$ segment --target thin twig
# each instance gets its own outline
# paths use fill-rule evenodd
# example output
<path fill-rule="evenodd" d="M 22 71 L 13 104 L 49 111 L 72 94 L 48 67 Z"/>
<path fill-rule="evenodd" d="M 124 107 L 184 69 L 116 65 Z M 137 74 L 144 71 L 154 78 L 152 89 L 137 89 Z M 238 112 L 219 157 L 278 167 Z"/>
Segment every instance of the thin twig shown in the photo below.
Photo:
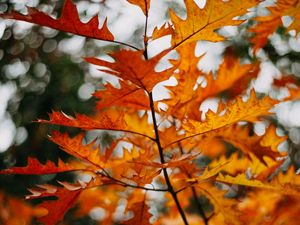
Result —
<path fill-rule="evenodd" d="M 149 188 L 142 186 L 137 185 L 129 184 L 123 181 L 117 179 L 108 174 L 107 172 L 104 174 L 101 172 L 96 173 L 111 180 L 115 182 L 116 183 L 109 183 L 109 184 L 107 183 L 106 185 L 119 185 L 125 187 L 129 187 L 138 189 L 142 189 L 148 191 L 166 192 L 168 191 L 168 189 L 154 188 Z"/>

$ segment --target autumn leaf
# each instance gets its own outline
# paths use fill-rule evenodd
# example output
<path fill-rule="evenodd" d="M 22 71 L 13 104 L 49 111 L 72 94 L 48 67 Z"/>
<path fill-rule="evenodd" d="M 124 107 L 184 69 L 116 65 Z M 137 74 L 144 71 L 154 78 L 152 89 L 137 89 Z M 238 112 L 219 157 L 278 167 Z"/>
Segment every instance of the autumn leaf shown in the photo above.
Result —
<path fill-rule="evenodd" d="M 241 64 L 238 58 L 229 53 L 226 53 L 224 59 L 217 72 L 216 77 L 211 73 L 206 75 L 197 68 L 197 63 L 203 57 L 195 57 L 193 53 L 195 50 L 195 43 L 187 45 L 182 48 L 177 49 L 181 58 L 178 68 L 181 71 L 175 76 L 179 83 L 174 87 L 169 87 L 171 97 L 163 102 L 169 105 L 168 113 L 174 115 L 178 118 L 181 119 L 187 116 L 190 118 L 195 119 L 200 117 L 199 107 L 204 100 L 210 97 L 216 96 L 222 92 L 227 91 L 231 97 L 235 97 L 244 92 L 247 88 L 250 80 L 254 78 L 258 75 L 259 68 L 259 64 Z M 202 88 L 200 84 L 199 86 L 196 80 L 200 77 L 205 78 L 206 86 Z"/>
<path fill-rule="evenodd" d="M 130 114 L 113 110 L 108 110 L 106 111 L 102 111 L 98 114 L 93 117 L 91 117 L 81 114 L 75 113 L 75 117 L 73 117 L 61 112 L 57 112 L 53 111 L 49 116 L 50 120 L 44 120 L 40 119 L 36 122 L 54 124 L 60 125 L 79 128 L 85 130 L 98 129 L 107 130 L 122 131 L 136 134 L 140 135 L 145 136 L 151 139 L 153 133 L 152 128 L 147 122 L 146 116 L 140 117 L 135 113 Z M 134 126 L 137 124 L 144 125 L 139 127 Z M 142 130 L 138 128 L 144 128 Z"/>
<path fill-rule="evenodd" d="M 94 93 L 93 96 L 99 99 L 97 103 L 97 109 L 99 109 L 108 108 L 113 106 L 120 107 L 124 107 L 133 110 L 141 110 L 143 109 L 148 110 L 150 105 L 149 100 L 144 90 L 135 85 L 131 83 L 126 81 L 120 80 L 120 88 L 115 87 L 109 83 L 105 85 L 105 89 L 103 90 L 99 90 Z"/>
<path fill-rule="evenodd" d="M 58 164 L 48 161 L 44 164 L 30 157 L 26 166 L 3 169 L 0 174 L 52 174 L 77 171 L 74 183 L 59 181 L 60 186 L 45 184 L 29 189 L 32 194 L 26 199 L 37 199 L 44 202 L 36 204 L 38 208 L 43 208 L 42 214 L 37 215 L 28 210 L 28 216 L 40 216 L 38 220 L 46 225 L 53 225 L 61 222 L 68 210 L 75 206 L 72 221 L 93 214 L 93 210 L 101 210 L 100 219 L 93 222 L 108 225 L 113 224 L 142 225 L 157 224 L 213 225 L 226 224 L 234 225 L 279 224 L 298 224 L 291 217 L 297 217 L 300 180 L 293 167 L 287 167 L 287 153 L 279 150 L 280 146 L 288 137 L 278 135 L 274 123 L 270 124 L 263 135 L 258 135 L 254 132 L 253 125 L 256 121 L 264 120 L 268 121 L 272 108 L 281 101 L 272 99 L 268 96 L 261 97 L 248 87 L 260 72 L 260 62 L 237 57 L 231 47 L 227 47 L 223 55 L 223 59 L 216 71 L 204 72 L 197 65 L 204 55 L 196 56 L 196 46 L 198 41 L 209 41 L 213 42 L 229 40 L 219 34 L 218 29 L 227 26 L 239 26 L 244 20 L 239 17 L 245 15 L 249 8 L 257 6 L 260 0 L 207 0 L 201 9 L 194 0 L 184 0 L 186 18 L 180 17 L 170 10 L 170 19 L 156 25 L 155 13 L 148 14 L 151 0 L 126 0 L 144 13 L 144 26 L 135 31 L 136 36 L 130 42 L 143 39 L 145 43 L 138 43 L 139 49 L 128 43 L 116 40 L 107 27 L 107 21 L 99 28 L 98 15 L 86 23 L 81 22 L 76 6 L 71 0 L 66 0 L 60 17 L 56 19 L 34 8 L 28 7 L 28 14 L 24 15 L 16 12 L 2 14 L 0 17 L 25 21 L 70 33 L 123 45 L 132 49 L 114 48 L 114 52 L 108 53 L 109 60 L 90 57 L 84 58 L 87 62 L 98 66 L 99 70 L 117 78 L 119 83 L 115 84 L 107 83 L 104 88 L 96 91 L 93 95 L 97 99 L 94 113 L 90 115 L 76 113 L 72 116 L 56 111 L 50 112 L 48 121 L 41 119 L 36 122 L 76 128 L 81 132 L 76 135 L 55 131 L 50 132 L 49 139 L 74 158 L 66 164 L 59 160 Z M 275 31 L 282 22 L 282 16 L 292 16 L 294 19 L 288 29 L 299 31 L 299 0 L 278 0 L 276 6 L 270 7 L 270 15 L 253 18 L 257 22 L 251 30 L 257 35 L 252 39 L 255 51 L 264 46 L 269 35 Z M 291 95 L 284 99 L 292 99 L 300 96 L 297 80 L 288 75 L 272 84 L 279 90 L 288 89 Z M 97 130 L 107 130 L 113 132 L 117 138 L 108 148 L 101 148 L 101 131 L 96 139 L 89 140 L 89 133 Z M 158 48 L 157 55 L 153 56 L 155 40 L 168 35 L 171 39 L 171 48 L 164 50 Z M 199 109 L 208 98 L 215 98 L 219 100 L 218 107 L 214 113 L 211 109 L 204 115 Z M 169 92 L 169 98 L 159 100 L 161 87 L 167 80 L 172 81 L 174 86 L 166 86 Z M 157 210 L 155 223 L 151 220 L 150 205 L 153 211 Z M 0 205 L 0 224 L 4 214 Z M 88 182 L 82 182 L 87 176 L 92 179 Z M 165 60 L 169 60 L 164 69 L 162 64 Z M 287 203 L 296 206 L 293 210 Z M 5 201 L 0 192 L 0 200 Z M 121 208 L 123 215 L 119 214 Z"/>
<path fill-rule="evenodd" d="M 216 219 L 220 222 L 221 220 L 223 224 L 243 225 L 242 224 L 239 219 L 240 214 L 241 213 L 234 209 L 234 208 L 237 203 L 237 200 L 233 198 L 229 198 L 225 196 L 226 191 L 222 190 L 215 186 L 209 183 L 200 183 L 200 184 L 196 186 L 198 190 L 206 196 L 210 201 L 214 207 L 215 208 L 214 213 L 212 216 L 212 220 L 214 220 L 214 217 L 218 217 L 221 216 L 221 218 Z"/>
<path fill-rule="evenodd" d="M 274 105 L 278 103 L 278 101 L 272 99 L 267 96 L 261 99 L 256 98 L 254 90 L 252 90 L 250 94 L 249 98 L 245 103 L 241 98 L 237 98 L 235 102 L 233 102 L 227 106 L 227 110 L 222 114 L 209 111 L 206 113 L 206 117 L 205 121 L 201 121 L 201 122 L 193 120 L 187 120 L 187 123 L 183 124 L 183 125 L 186 130 L 191 136 L 213 131 L 222 127 L 235 123 L 239 121 L 254 121 L 258 120 L 258 117 L 268 115 L 270 114 L 270 110 Z"/>
<path fill-rule="evenodd" d="M 298 33 L 300 30 L 300 26 L 299 22 L 300 16 L 299 17 L 300 3 L 298 0 L 277 0 L 275 6 L 269 7 L 270 15 L 256 17 L 255 20 L 258 23 L 253 27 L 248 30 L 252 32 L 256 35 L 250 40 L 254 44 L 253 49 L 255 53 L 261 48 L 265 46 L 267 43 L 269 36 L 276 31 L 277 28 L 283 25 L 281 17 L 286 16 L 293 16 L 293 21 L 287 28 L 287 30 L 291 30 L 295 29 Z"/>
<path fill-rule="evenodd" d="M 166 50 L 148 60 L 144 60 L 143 51 L 120 50 L 119 52 L 110 53 L 109 55 L 116 61 L 114 62 L 109 62 L 101 59 L 93 58 L 89 57 L 84 59 L 88 62 L 108 69 L 100 69 L 100 71 L 103 71 L 120 78 L 124 80 L 130 81 L 139 87 L 149 92 L 151 92 L 154 86 L 158 83 L 162 81 L 167 80 L 172 74 L 175 68 L 170 68 L 165 70 L 161 72 L 156 72 L 155 67 L 160 60 L 170 51 Z"/>
<path fill-rule="evenodd" d="M 42 216 L 38 218 L 38 221 L 43 223 L 46 225 L 54 225 L 58 223 L 59 221 L 63 220 L 63 218 L 66 212 L 72 207 L 73 207 L 76 201 L 82 190 L 83 189 L 79 188 L 76 190 L 69 190 L 65 188 L 53 186 L 51 185 L 43 185 L 39 187 L 41 188 L 32 189 L 28 190 L 31 191 L 33 195 L 29 196 L 27 196 L 27 199 L 30 199 L 46 197 L 54 197 L 57 199 L 53 200 L 48 200 L 41 202 L 43 203 L 38 204 L 38 206 L 47 210 L 47 214 Z"/>
<path fill-rule="evenodd" d="M 21 225 L 19 224 L 27 225 L 31 225 L 34 218 L 37 217 L 42 216 L 45 212 L 45 210 L 41 208 L 28 204 L 28 203 L 21 199 L 18 199 L 7 194 L 2 192 L 0 192 L 0 218 L 1 224 L 6 225 Z"/>
<path fill-rule="evenodd" d="M 289 195 L 298 195 L 300 194 L 300 190 L 299 186 L 300 182 L 299 176 L 297 176 L 294 172 L 290 172 L 294 170 L 291 167 L 290 171 L 275 178 L 270 182 L 266 182 L 254 179 L 248 179 L 246 175 L 244 174 L 238 174 L 237 176 L 233 177 L 226 175 L 219 174 L 216 180 L 220 182 L 245 186 L 258 188 L 267 189 L 280 192 Z"/>
<path fill-rule="evenodd" d="M 28 163 L 26 167 L 12 167 L 8 169 L 2 170 L 1 169 L 0 174 L 27 174 L 34 175 L 49 174 L 53 174 L 57 173 L 74 171 L 81 170 L 85 170 L 86 168 L 82 166 L 83 167 L 77 167 L 71 166 L 65 163 L 59 159 L 57 167 L 54 162 L 48 161 L 44 164 L 40 163 L 37 159 L 28 157 Z"/>
<path fill-rule="evenodd" d="M 41 12 L 36 9 L 31 7 L 27 7 L 28 11 L 28 15 L 24 15 L 14 11 L 10 13 L 5 14 L 1 14 L 0 17 L 7 19 L 11 19 L 20 20 L 48 27 L 62 31 L 79 35 L 92 38 L 109 41 L 113 41 L 114 37 L 107 27 L 107 22 L 105 21 L 102 27 L 99 30 L 99 24 L 98 15 L 95 15 L 89 22 L 85 23 L 81 23 L 75 4 L 70 0 L 66 0 L 60 18 L 54 19 L 50 16 L 46 15 L 45 13 Z"/>
<path fill-rule="evenodd" d="M 250 136 L 250 130 L 244 127 L 235 125 L 233 126 L 227 127 L 220 132 L 216 131 L 216 133 L 211 135 L 221 139 L 231 144 L 239 149 L 246 154 L 254 154 L 261 162 L 266 163 L 264 157 L 268 157 L 272 159 L 276 159 L 276 157 L 282 157 L 286 154 L 278 152 L 278 145 L 282 143 L 288 138 L 285 136 L 281 136 L 281 137 L 276 134 L 276 128 L 273 126 L 269 126 L 266 130 L 265 134 L 261 136 L 255 134 Z"/>
<path fill-rule="evenodd" d="M 247 194 L 237 206 L 237 210 L 241 212 L 240 220 L 245 224 L 253 225 L 260 224 L 277 225 L 281 224 L 286 223 L 290 225 L 296 225 L 299 223 L 299 219 L 298 214 L 300 207 L 298 199 L 300 197 L 296 196 L 284 195 L 284 194 L 272 191 L 272 192 L 266 190 L 258 189 L 254 191 Z M 264 204 L 267 202 L 269 204 Z M 289 206 L 293 205 L 293 207 Z"/>
<path fill-rule="evenodd" d="M 134 215 L 133 218 L 130 219 L 122 223 L 122 224 L 127 225 L 139 224 L 140 225 L 150 225 L 149 219 L 153 216 L 149 213 L 149 208 L 145 202 L 146 201 L 142 201 L 140 202 L 134 203 L 129 209 L 133 211 Z"/>
<path fill-rule="evenodd" d="M 67 134 L 59 133 L 58 131 L 54 131 L 49 138 L 49 139 L 60 146 L 63 150 L 72 155 L 89 163 L 97 168 L 97 167 L 102 168 L 103 166 L 104 161 L 100 155 L 101 150 L 99 145 L 96 145 L 95 140 L 90 143 L 85 145 L 83 143 L 84 138 L 84 134 L 80 134 L 72 138 Z"/>
<path fill-rule="evenodd" d="M 223 1 L 219 0 L 213 1 L 206 1 L 205 7 L 202 9 L 198 7 L 194 0 L 186 0 L 185 2 L 187 14 L 186 19 L 182 19 L 176 15 L 173 11 L 170 11 L 171 20 L 174 26 L 174 30 L 172 36 L 172 46 L 176 47 L 184 43 L 195 42 L 193 41 L 204 40 L 211 41 L 215 42 L 224 40 L 224 38 L 215 32 L 219 28 L 226 26 L 236 26 L 242 23 L 244 20 L 233 19 L 238 16 L 242 15 L 246 13 L 248 8 L 255 6 L 259 1 L 257 0 L 248 0 L 242 2 L 238 0 Z"/>
<path fill-rule="evenodd" d="M 150 7 L 150 0 L 126 0 L 130 3 L 136 5 L 142 9 L 143 13 L 147 16 L 148 16 L 148 12 Z"/>
<path fill-rule="evenodd" d="M 167 35 L 171 35 L 173 31 L 172 27 L 170 23 L 166 22 L 166 23 L 162 25 L 162 26 L 158 28 L 159 27 L 155 27 L 152 33 L 151 38 L 153 40 L 160 38 Z"/>

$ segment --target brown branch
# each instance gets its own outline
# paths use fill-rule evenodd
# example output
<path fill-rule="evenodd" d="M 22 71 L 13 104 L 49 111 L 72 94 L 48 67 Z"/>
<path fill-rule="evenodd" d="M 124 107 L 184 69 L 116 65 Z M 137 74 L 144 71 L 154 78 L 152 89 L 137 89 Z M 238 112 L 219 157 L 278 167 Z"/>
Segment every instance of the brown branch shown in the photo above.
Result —
<path fill-rule="evenodd" d="M 193 196 L 193 200 L 195 204 L 197 207 L 198 212 L 204 221 L 204 224 L 207 225 L 208 225 L 208 220 L 206 216 L 203 208 L 200 202 L 199 202 L 196 190 L 194 186 L 190 186 L 190 187 L 192 191 Z M 179 141 L 178 146 L 181 154 L 183 155 L 184 153 L 181 143 Z M 188 171 L 184 171 L 190 180 L 190 178 L 192 178 L 190 174 L 189 175 Z M 184 187 L 183 191 L 185 189 Z"/>
<path fill-rule="evenodd" d="M 168 191 L 171 195 L 173 199 L 174 200 L 178 210 L 185 225 L 188 225 L 188 222 L 184 211 L 180 204 L 179 200 L 178 199 L 177 194 L 174 189 L 170 181 L 170 179 L 166 168 L 163 168 L 163 173 L 168 189 Z M 158 148 L 161 164 L 164 164 L 165 162 L 164 156 L 163 153 L 163 149 L 161 145 L 160 140 L 155 114 L 153 98 L 152 93 L 151 91 L 149 94 L 151 112 L 153 123 L 154 131 L 155 129 L 156 143 Z"/>

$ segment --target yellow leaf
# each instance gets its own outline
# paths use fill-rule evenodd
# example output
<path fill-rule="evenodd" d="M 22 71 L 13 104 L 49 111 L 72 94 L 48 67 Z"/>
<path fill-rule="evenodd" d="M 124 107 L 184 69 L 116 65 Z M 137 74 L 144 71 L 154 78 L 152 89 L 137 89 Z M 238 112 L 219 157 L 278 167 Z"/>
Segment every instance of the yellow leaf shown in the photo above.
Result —
<path fill-rule="evenodd" d="M 225 1 L 219 0 L 207 0 L 204 8 L 200 9 L 194 1 L 195 0 L 185 0 L 187 15 L 186 19 L 182 19 L 177 16 L 173 11 L 170 11 L 171 20 L 175 28 L 173 32 L 172 39 L 172 43 L 173 47 L 179 46 L 183 43 L 193 42 L 200 40 L 206 40 L 215 42 L 225 40 L 221 36 L 216 33 L 215 30 L 221 27 L 231 25 L 237 25 L 241 24 L 244 20 L 232 19 L 238 16 L 242 15 L 246 13 L 248 8 L 255 6 L 259 1 L 257 0 L 248 0 L 244 1 L 236 0 Z"/>
<path fill-rule="evenodd" d="M 261 99 L 259 99 L 255 96 L 255 92 L 252 90 L 249 98 L 245 103 L 241 98 L 237 98 L 235 102 L 229 103 L 227 107 L 225 112 L 214 113 L 211 111 L 207 112 L 205 121 L 186 120 L 188 121 L 182 125 L 189 134 L 188 136 L 193 136 L 213 131 L 228 125 L 233 124 L 240 121 L 257 121 L 259 117 L 271 114 L 269 111 L 275 104 L 279 103 L 275 100 L 273 100 L 267 96 Z"/>

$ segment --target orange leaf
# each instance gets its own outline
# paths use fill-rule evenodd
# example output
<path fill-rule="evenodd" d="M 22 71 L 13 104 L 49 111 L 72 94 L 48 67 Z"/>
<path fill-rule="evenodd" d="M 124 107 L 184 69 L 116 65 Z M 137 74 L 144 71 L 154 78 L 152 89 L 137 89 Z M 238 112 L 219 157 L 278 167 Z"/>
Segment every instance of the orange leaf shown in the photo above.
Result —
<path fill-rule="evenodd" d="M 300 24 L 299 22 L 300 18 L 299 14 L 300 6 L 300 2 L 297 0 L 280 0 L 276 1 L 276 6 L 269 7 L 270 15 L 257 17 L 255 19 L 258 23 L 253 27 L 248 30 L 254 32 L 255 36 L 250 40 L 254 45 L 253 49 L 255 53 L 261 48 L 265 46 L 267 42 L 270 35 L 275 32 L 278 27 L 282 26 L 282 19 L 281 21 L 282 16 L 293 16 L 293 22 L 286 28 L 289 30 L 295 29 L 298 33 L 300 30 Z"/>
<path fill-rule="evenodd" d="M 63 150 L 72 155 L 80 159 L 88 162 L 97 167 L 102 167 L 103 165 L 103 161 L 100 155 L 101 150 L 99 145 L 95 145 L 94 141 L 86 145 L 83 144 L 84 136 L 84 134 L 80 134 L 72 138 L 67 134 L 63 134 L 57 131 L 54 131 L 49 138 L 52 141 L 60 146 Z"/>
<path fill-rule="evenodd" d="M 220 66 L 215 79 L 212 73 L 206 75 L 197 69 L 197 64 L 201 57 L 198 58 L 194 56 L 193 52 L 195 51 L 195 44 L 193 43 L 178 49 L 181 59 L 180 63 L 178 67 L 180 71 L 176 76 L 178 83 L 175 87 L 170 87 L 171 93 L 171 98 L 165 101 L 166 104 L 170 105 L 168 112 L 180 119 L 184 118 L 186 116 L 193 119 L 199 118 L 200 116 L 199 108 L 202 102 L 206 99 L 217 95 L 227 90 L 231 96 L 234 97 L 245 91 L 248 86 L 250 80 L 258 75 L 259 68 L 259 64 L 247 64 L 241 65 L 240 60 L 229 53 L 225 54 L 223 63 Z M 206 86 L 202 88 L 201 85 L 197 84 L 197 79 L 201 76 L 206 79 Z M 199 85 L 196 90 L 194 90 L 196 85 Z"/>
<path fill-rule="evenodd" d="M 170 51 L 168 50 L 164 51 L 149 60 L 145 60 L 143 56 L 144 52 L 142 51 L 138 51 L 120 50 L 120 51 L 109 54 L 116 62 L 109 62 L 104 60 L 93 58 L 84 58 L 87 62 L 109 69 L 101 70 L 123 79 L 124 80 L 128 80 L 130 81 L 139 87 L 151 92 L 154 86 L 158 83 L 162 81 L 166 80 L 172 75 L 174 68 L 171 68 L 161 72 L 156 72 L 155 67 L 160 60 Z"/>
<path fill-rule="evenodd" d="M 24 15 L 14 11 L 10 13 L 0 15 L 0 17 L 8 19 L 15 19 L 37 24 L 42 26 L 46 26 L 55 29 L 83 36 L 97 39 L 110 41 L 114 40 L 114 37 L 107 27 L 106 20 L 103 25 L 99 30 L 98 25 L 99 27 L 98 15 L 95 15 L 89 22 L 85 23 L 81 23 L 75 4 L 70 0 L 66 0 L 63 9 L 62 13 L 60 18 L 54 19 L 42 12 L 41 12 L 34 8 L 28 7 L 28 15 Z"/>
<path fill-rule="evenodd" d="M 150 219 L 152 215 L 149 212 L 149 208 L 146 204 L 145 201 L 141 201 L 143 202 L 139 202 L 132 204 L 132 205 L 129 209 L 134 212 L 134 217 L 122 223 L 125 225 L 150 225 L 149 219 Z"/>
<path fill-rule="evenodd" d="M 171 35 L 173 31 L 173 29 L 171 25 L 168 22 L 166 23 L 159 28 L 157 27 L 155 27 L 151 36 L 151 39 L 154 40 L 162 37 L 167 35 Z"/>
<path fill-rule="evenodd" d="M 0 171 L 0 174 L 27 174 L 34 175 L 49 174 L 53 174 L 57 173 L 74 171 L 79 170 L 83 170 L 86 168 L 82 167 L 83 168 L 77 167 L 73 167 L 66 164 L 60 160 L 58 162 L 58 166 L 54 165 L 56 164 L 50 161 L 47 161 L 46 164 L 41 164 L 37 159 L 28 157 L 28 163 L 26 167 L 14 167 Z"/>
<path fill-rule="evenodd" d="M 76 190 L 69 190 L 65 188 L 58 187 L 50 185 L 43 185 L 38 189 L 28 189 L 35 195 L 29 196 L 27 196 L 27 199 L 31 199 L 47 197 L 55 197 L 55 200 L 48 200 L 44 201 L 37 206 L 44 208 L 49 212 L 47 214 L 43 216 L 38 218 L 38 221 L 43 223 L 46 225 L 54 225 L 58 223 L 59 221 L 63 220 L 63 218 L 66 212 L 74 205 L 82 190 L 81 188 L 80 188 Z"/>
<path fill-rule="evenodd" d="M 150 6 L 150 0 L 126 0 L 132 4 L 136 5 L 141 8 L 144 14 L 147 15 L 148 15 L 148 13 Z"/>
<path fill-rule="evenodd" d="M 49 113 L 50 120 L 44 120 L 40 119 L 36 122 L 46 123 L 79 128 L 85 130 L 98 129 L 107 130 L 122 131 L 136 134 L 144 136 L 150 138 L 150 140 L 153 135 L 153 127 L 148 124 L 146 116 L 139 117 L 136 112 L 130 113 L 121 112 L 114 110 L 105 110 L 107 111 L 102 111 L 94 117 L 90 117 L 82 114 L 75 113 L 75 118 L 60 112 L 53 111 L 50 115 Z M 139 123 L 139 127 L 135 126 Z"/>
<path fill-rule="evenodd" d="M 131 83 L 127 81 L 120 80 L 120 88 L 115 88 L 113 85 L 109 84 L 109 83 L 105 85 L 106 90 L 99 90 L 94 93 L 93 96 L 99 99 L 100 99 L 97 103 L 97 109 L 101 109 L 111 107 L 111 106 L 124 107 L 131 109 L 138 110 L 145 109 L 149 109 L 150 103 L 149 104 L 149 99 L 146 94 L 144 90 Z"/>

